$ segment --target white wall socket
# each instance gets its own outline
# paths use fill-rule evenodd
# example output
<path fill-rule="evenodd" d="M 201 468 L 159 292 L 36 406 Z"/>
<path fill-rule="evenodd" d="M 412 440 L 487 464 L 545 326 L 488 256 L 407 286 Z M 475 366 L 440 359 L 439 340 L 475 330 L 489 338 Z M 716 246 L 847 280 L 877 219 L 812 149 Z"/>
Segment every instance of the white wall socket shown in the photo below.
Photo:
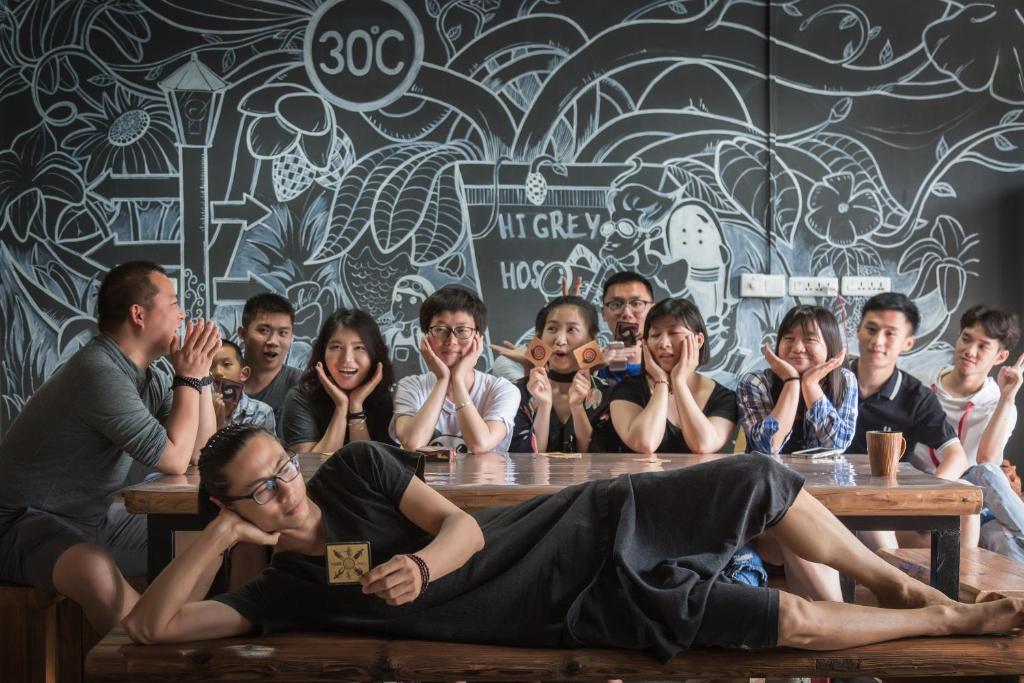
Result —
<path fill-rule="evenodd" d="M 850 296 L 867 297 L 877 294 L 891 291 L 891 279 L 886 276 L 859 276 L 855 277 L 843 277 L 841 291 L 844 296 Z"/>
<path fill-rule="evenodd" d="M 839 292 L 839 282 L 838 278 L 832 277 L 813 277 L 795 276 L 789 278 L 788 285 L 788 294 L 795 297 L 800 296 L 815 297 L 836 296 Z"/>
<path fill-rule="evenodd" d="M 784 275 L 772 275 L 756 273 L 743 273 L 741 277 L 741 289 L 740 296 L 746 298 L 780 298 L 786 296 L 786 279 Z"/>

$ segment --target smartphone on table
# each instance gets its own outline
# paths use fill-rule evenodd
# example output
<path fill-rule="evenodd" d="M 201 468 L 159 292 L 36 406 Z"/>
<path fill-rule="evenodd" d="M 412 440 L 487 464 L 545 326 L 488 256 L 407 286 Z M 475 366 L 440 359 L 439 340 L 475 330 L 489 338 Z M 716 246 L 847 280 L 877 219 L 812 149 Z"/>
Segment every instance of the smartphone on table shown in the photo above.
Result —
<path fill-rule="evenodd" d="M 843 450 L 836 448 L 816 447 L 797 451 L 795 451 L 791 454 L 795 457 L 799 457 L 811 459 L 816 459 L 836 456 L 841 454 Z"/>

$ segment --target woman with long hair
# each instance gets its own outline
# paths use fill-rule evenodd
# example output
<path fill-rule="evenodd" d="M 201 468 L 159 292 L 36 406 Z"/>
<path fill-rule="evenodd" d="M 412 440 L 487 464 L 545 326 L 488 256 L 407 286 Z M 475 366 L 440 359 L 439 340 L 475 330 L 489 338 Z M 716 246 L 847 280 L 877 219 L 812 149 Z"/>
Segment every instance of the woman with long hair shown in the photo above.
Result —
<path fill-rule="evenodd" d="M 384 340 L 374 319 L 363 310 L 342 308 L 335 311 L 323 323 L 313 344 L 307 367 L 298 384 L 290 392 L 283 407 L 281 432 L 284 443 L 293 451 L 332 453 L 348 442 L 358 440 L 388 441 L 388 427 L 393 414 L 391 388 L 394 382 L 393 369 Z"/>
<path fill-rule="evenodd" d="M 841 366 L 845 353 L 838 324 L 833 314 L 821 306 L 799 305 L 790 309 L 781 321 L 774 350 L 766 344 L 763 351 L 769 369 L 745 375 L 738 384 L 737 391 L 741 423 L 745 432 L 748 450 L 771 454 L 821 447 L 845 450 L 853 438 L 857 419 L 858 387 L 855 374 Z M 768 541 L 757 543 L 757 549 L 766 561 L 785 567 L 787 587 L 796 594 L 812 599 L 827 600 L 842 600 L 839 577 L 833 568 L 808 562 Z"/>

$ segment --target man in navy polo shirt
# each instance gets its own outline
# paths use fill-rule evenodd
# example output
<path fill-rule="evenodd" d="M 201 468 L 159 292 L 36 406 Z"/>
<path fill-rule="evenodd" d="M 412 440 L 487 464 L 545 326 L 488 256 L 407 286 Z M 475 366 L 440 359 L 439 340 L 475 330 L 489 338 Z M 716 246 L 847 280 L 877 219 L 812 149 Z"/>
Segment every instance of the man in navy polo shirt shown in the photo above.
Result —
<path fill-rule="evenodd" d="M 857 375 L 860 399 L 855 435 L 848 452 L 867 453 L 866 435 L 867 431 L 889 431 L 902 432 L 907 441 L 906 458 L 920 442 L 941 454 L 942 463 L 935 471 L 936 476 L 950 480 L 957 480 L 967 468 L 967 460 L 961 443 L 946 420 L 944 411 L 933 393 L 912 375 L 896 367 L 899 356 L 913 347 L 920 316 L 917 308 L 904 294 L 885 293 L 874 296 L 865 303 L 858 331 L 860 356 L 852 361 L 850 367 Z"/>
<path fill-rule="evenodd" d="M 960 441 L 948 422 L 936 396 L 916 378 L 896 366 L 899 356 L 913 347 L 920 316 L 917 306 L 902 293 L 883 293 L 870 298 L 864 305 L 858 332 L 860 356 L 850 362 L 850 368 L 857 375 L 860 401 L 854 438 L 848 449 L 849 453 L 867 453 L 866 434 L 869 430 L 902 432 L 907 442 L 905 457 L 909 457 L 919 442 L 933 449 L 942 461 L 934 475 L 949 480 L 958 480 L 967 468 L 967 459 Z M 862 532 L 862 538 L 870 547 L 896 547 L 895 536 L 890 532 Z"/>

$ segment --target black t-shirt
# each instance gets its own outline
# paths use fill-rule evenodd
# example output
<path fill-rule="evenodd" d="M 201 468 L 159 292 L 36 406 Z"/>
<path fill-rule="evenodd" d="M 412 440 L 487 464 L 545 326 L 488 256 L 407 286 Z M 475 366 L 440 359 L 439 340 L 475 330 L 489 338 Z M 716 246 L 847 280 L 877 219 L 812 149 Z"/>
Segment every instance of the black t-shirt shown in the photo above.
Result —
<path fill-rule="evenodd" d="M 847 452 L 852 453 L 867 453 L 866 435 L 867 431 L 887 431 L 902 432 L 907 444 L 904 458 L 908 458 L 919 442 L 937 451 L 957 437 L 936 396 L 916 378 L 902 370 L 897 369 L 877 393 L 867 397 L 860 396 L 855 434 Z M 857 373 L 857 359 L 849 364 L 852 371 Z"/>
<path fill-rule="evenodd" d="M 580 450 L 576 437 L 573 419 L 571 413 L 565 423 L 560 422 L 552 406 L 549 422 L 548 444 L 534 444 L 532 428 L 535 412 L 527 385 L 529 378 L 524 377 L 514 383 L 521 392 L 521 403 L 514 422 L 512 438 L 509 447 L 509 452 L 575 452 Z M 609 384 L 596 376 L 592 376 L 592 391 L 583 405 L 592 425 L 607 407 L 611 391 Z"/>
<path fill-rule="evenodd" d="M 722 417 L 734 423 L 738 421 L 738 410 L 735 392 L 716 382 L 702 412 L 707 417 Z M 623 400 L 645 407 L 651 399 L 651 391 L 645 375 L 640 377 L 628 377 L 613 387 L 609 401 Z M 591 451 L 616 452 L 629 452 L 628 448 L 614 429 L 609 411 L 600 416 L 591 447 Z M 666 428 L 663 440 L 655 452 L 662 453 L 686 453 L 690 450 L 679 427 L 666 420 Z"/>
<path fill-rule="evenodd" d="M 274 412 L 278 435 L 282 435 L 282 413 L 285 401 L 289 391 L 298 383 L 302 373 L 300 369 L 292 366 L 284 365 L 270 383 L 261 391 L 257 393 L 249 393 L 250 398 L 259 400 L 271 406 Z"/>
<path fill-rule="evenodd" d="M 320 442 L 327 430 L 334 412 L 334 405 L 329 401 L 320 401 L 314 400 L 300 382 L 289 391 L 281 416 L 281 422 L 278 426 L 278 432 L 284 444 L 290 447 L 298 443 Z M 376 441 L 391 443 L 388 429 L 394 410 L 389 406 L 388 411 L 372 410 L 367 407 L 367 429 L 371 439 Z"/>

